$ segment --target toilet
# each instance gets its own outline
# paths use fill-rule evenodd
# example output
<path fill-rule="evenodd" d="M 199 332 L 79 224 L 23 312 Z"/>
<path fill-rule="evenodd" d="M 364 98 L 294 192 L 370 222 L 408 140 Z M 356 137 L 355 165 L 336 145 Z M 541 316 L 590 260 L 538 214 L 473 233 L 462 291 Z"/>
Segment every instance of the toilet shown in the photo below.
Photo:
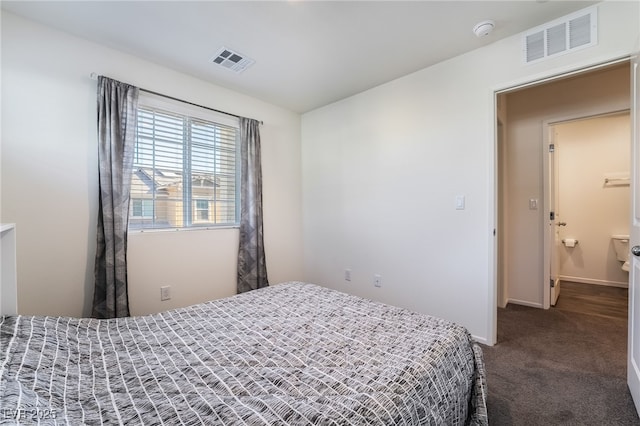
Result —
<path fill-rule="evenodd" d="M 614 247 L 618 260 L 622 262 L 622 270 L 629 272 L 629 235 L 612 235 Z"/>

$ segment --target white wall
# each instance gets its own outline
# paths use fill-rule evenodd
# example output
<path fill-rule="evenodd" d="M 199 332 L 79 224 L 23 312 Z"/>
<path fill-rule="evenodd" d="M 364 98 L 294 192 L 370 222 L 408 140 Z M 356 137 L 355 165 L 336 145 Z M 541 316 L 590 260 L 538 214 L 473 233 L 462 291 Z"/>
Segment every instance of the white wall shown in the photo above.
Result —
<path fill-rule="evenodd" d="M 558 219 L 568 225 L 559 228 L 559 238 L 576 238 L 579 242 L 576 247 L 570 248 L 560 245 L 559 254 L 559 273 L 562 280 L 627 287 L 629 274 L 621 269 L 622 264 L 616 258 L 611 235 L 629 234 L 630 214 L 630 185 L 604 184 L 605 177 L 630 176 L 630 117 L 628 113 L 563 123 L 554 126 L 556 150 L 556 157 L 559 162 L 558 185 L 559 196 Z"/>
<path fill-rule="evenodd" d="M 542 307 L 548 278 L 544 272 L 543 237 L 548 221 L 544 215 L 543 154 L 543 132 L 547 131 L 545 123 L 590 116 L 623 110 L 629 108 L 630 74 L 628 63 L 616 67 L 518 91 L 507 95 L 507 198 L 507 237 L 508 250 L 504 260 L 507 265 L 507 284 L 509 301 L 514 303 Z M 533 198 L 539 200 L 539 207 L 536 211 L 529 208 L 529 200 Z"/>
<path fill-rule="evenodd" d="M 521 38 L 511 37 L 303 115 L 302 128 L 303 192 L 305 279 L 356 294 L 443 317 L 465 325 L 478 339 L 491 343 L 495 340 L 495 313 L 496 299 L 493 231 L 495 227 L 495 123 L 493 93 L 497 90 L 629 54 L 638 35 L 638 3 L 602 3 L 599 8 L 599 44 L 595 47 L 532 65 L 521 64 Z M 455 210 L 455 195 L 466 195 L 466 210 Z M 371 284 L 374 273 L 382 274 L 383 287 L 377 289 Z M 343 280 L 344 268 L 352 268 L 352 282 Z"/>
<path fill-rule="evenodd" d="M 96 82 L 88 77 L 94 72 L 148 89 L 232 113 L 264 120 L 261 127 L 264 191 L 265 241 L 269 278 L 272 283 L 303 278 L 301 221 L 300 116 L 256 99 L 222 88 L 126 54 L 86 41 L 4 12 L 2 16 L 2 222 L 15 222 L 18 229 L 18 286 L 19 312 L 23 314 L 88 315 L 93 294 L 93 272 L 96 236 L 97 200 Z M 234 294 L 238 230 L 221 230 L 131 234 L 129 241 L 129 288 L 132 314 L 141 314 Z M 159 288 L 171 284 L 173 300 L 161 303 Z"/>

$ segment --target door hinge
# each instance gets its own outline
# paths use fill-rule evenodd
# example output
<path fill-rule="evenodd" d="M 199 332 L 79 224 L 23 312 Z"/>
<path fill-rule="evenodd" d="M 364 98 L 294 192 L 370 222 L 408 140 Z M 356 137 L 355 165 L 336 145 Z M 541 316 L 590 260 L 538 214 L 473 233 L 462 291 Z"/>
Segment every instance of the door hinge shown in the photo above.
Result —
<path fill-rule="evenodd" d="M 551 221 L 555 220 L 555 212 L 551 211 L 550 214 L 550 219 Z"/>
<path fill-rule="evenodd" d="M 552 278 L 550 278 L 550 287 L 553 288 L 555 287 L 555 280 Z"/>
<path fill-rule="evenodd" d="M 549 152 L 551 153 L 555 152 L 555 144 L 549 144 Z"/>

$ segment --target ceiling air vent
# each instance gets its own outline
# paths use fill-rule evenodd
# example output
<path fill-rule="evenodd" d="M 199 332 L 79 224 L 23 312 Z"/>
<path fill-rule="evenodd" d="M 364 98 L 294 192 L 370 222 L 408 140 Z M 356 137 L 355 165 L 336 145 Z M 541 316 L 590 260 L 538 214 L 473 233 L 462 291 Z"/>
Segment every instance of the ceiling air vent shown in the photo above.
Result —
<path fill-rule="evenodd" d="M 523 37 L 523 44 L 524 60 L 527 64 L 568 53 L 580 49 L 596 45 L 597 41 L 597 8 L 593 7 L 572 14 L 527 31 Z"/>
<path fill-rule="evenodd" d="M 221 47 L 218 51 L 213 58 L 210 59 L 210 62 L 214 63 L 233 71 L 237 73 L 240 73 L 253 64 L 255 61 L 239 53 L 225 47 Z"/>

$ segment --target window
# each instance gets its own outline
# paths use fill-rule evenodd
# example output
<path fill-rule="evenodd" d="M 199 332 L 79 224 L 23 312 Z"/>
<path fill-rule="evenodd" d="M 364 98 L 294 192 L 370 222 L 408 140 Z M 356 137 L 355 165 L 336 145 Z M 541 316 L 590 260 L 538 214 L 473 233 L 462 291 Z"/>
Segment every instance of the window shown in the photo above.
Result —
<path fill-rule="evenodd" d="M 239 216 L 237 155 L 238 121 L 217 113 L 187 104 L 141 93 L 137 116 L 138 121 L 131 188 L 131 199 L 129 229 L 149 229 L 207 227 L 226 225 L 237 225 Z"/>
<path fill-rule="evenodd" d="M 209 200 L 204 199 L 206 200 L 195 200 L 195 207 L 196 211 L 195 220 L 198 221 L 208 221 L 209 219 Z"/>
<path fill-rule="evenodd" d="M 131 217 L 136 218 L 153 218 L 153 200 L 147 199 L 131 199 Z"/>

